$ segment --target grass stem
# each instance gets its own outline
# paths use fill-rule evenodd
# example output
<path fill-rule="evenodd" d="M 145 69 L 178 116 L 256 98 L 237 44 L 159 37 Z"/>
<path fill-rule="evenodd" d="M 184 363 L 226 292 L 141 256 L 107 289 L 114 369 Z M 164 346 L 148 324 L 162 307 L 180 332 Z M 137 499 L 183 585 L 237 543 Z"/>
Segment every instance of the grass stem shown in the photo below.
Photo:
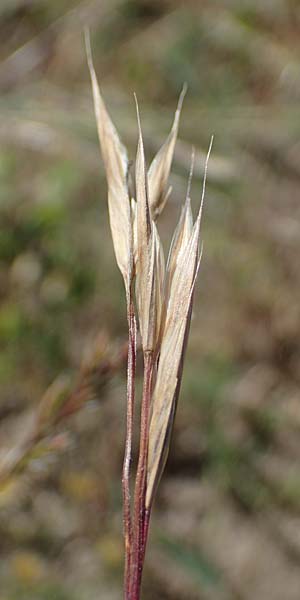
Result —
<path fill-rule="evenodd" d="M 144 357 L 144 378 L 143 393 L 141 410 L 140 443 L 139 456 L 136 479 L 134 503 L 134 520 L 133 543 L 133 550 L 131 572 L 130 600 L 140 600 L 140 595 L 141 582 L 145 551 L 145 523 L 146 511 L 145 506 L 146 486 L 147 464 L 149 433 L 150 406 L 152 387 L 153 361 L 153 352 L 145 352 Z"/>
<path fill-rule="evenodd" d="M 127 306 L 127 311 L 129 335 L 128 340 L 127 384 L 126 430 L 125 447 L 122 478 L 123 504 L 123 524 L 124 530 L 125 552 L 124 583 L 124 596 L 125 600 L 129 600 L 130 596 L 130 584 L 131 562 L 133 536 L 131 512 L 130 489 L 130 470 L 132 454 L 132 443 L 134 419 L 135 389 L 136 355 L 136 322 L 134 309 L 134 305 L 131 292 L 130 291 Z"/>

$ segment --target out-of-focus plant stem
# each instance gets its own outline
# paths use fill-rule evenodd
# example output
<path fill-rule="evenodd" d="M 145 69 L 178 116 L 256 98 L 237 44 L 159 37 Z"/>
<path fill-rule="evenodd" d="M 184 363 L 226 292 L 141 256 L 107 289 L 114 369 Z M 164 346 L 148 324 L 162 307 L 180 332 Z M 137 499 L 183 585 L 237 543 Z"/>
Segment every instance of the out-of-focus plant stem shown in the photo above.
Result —
<path fill-rule="evenodd" d="M 58 377 L 47 389 L 33 417 L 32 425 L 25 439 L 6 453 L 0 465 L 0 485 L 4 485 L 12 475 L 23 473 L 29 465 L 38 445 L 45 442 L 45 450 L 50 451 L 64 449 L 59 436 L 55 436 L 58 427 L 73 415 L 80 411 L 89 400 L 102 393 L 105 387 L 115 374 L 123 368 L 126 357 L 125 347 L 117 350 L 111 346 L 105 336 L 100 334 L 84 359 L 82 363 L 77 381 L 73 388 L 66 384 L 63 377 Z M 135 319 L 132 328 L 135 343 Z"/>

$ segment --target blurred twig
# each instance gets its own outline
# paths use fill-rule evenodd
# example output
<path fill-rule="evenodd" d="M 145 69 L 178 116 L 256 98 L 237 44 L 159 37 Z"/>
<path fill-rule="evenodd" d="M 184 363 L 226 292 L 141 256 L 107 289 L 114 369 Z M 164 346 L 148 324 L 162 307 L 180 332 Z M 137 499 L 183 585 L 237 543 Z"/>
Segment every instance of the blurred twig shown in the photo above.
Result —
<path fill-rule="evenodd" d="M 83 408 L 89 400 L 98 398 L 114 375 L 122 369 L 126 363 L 127 347 L 123 345 L 120 349 L 116 349 L 109 341 L 105 333 L 100 333 L 84 355 L 77 381 L 73 386 L 67 377 L 59 376 L 49 387 L 43 396 L 34 416 L 33 423 L 25 439 L 6 453 L 0 465 L 0 484 L 4 484 L 13 474 L 22 473 L 36 454 L 43 454 L 49 451 L 57 450 L 64 447 L 64 439 L 60 436 L 55 434 L 57 426 L 61 425 L 65 420 Z M 41 452 L 36 452 L 40 444 L 45 444 Z"/>

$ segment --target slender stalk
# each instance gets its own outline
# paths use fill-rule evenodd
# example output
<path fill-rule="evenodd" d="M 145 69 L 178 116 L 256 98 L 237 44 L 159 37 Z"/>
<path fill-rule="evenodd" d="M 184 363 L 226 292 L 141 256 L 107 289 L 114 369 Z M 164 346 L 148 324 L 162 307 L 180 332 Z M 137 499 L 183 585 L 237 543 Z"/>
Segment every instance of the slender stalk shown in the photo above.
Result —
<path fill-rule="evenodd" d="M 140 440 L 139 457 L 136 478 L 134 504 L 134 520 L 133 543 L 133 549 L 131 567 L 130 600 L 140 600 L 140 595 L 141 582 L 145 550 L 145 520 L 146 514 L 145 505 L 146 485 L 147 463 L 149 428 L 150 405 L 152 386 L 153 360 L 153 352 L 146 352 L 144 356 L 144 378 L 143 393 L 141 411 Z"/>
<path fill-rule="evenodd" d="M 128 341 L 127 383 L 127 394 L 126 427 L 125 450 L 124 456 L 122 479 L 123 503 L 123 524 L 124 530 L 125 552 L 124 583 L 124 600 L 130 600 L 130 583 L 131 561 L 133 536 L 132 527 L 131 511 L 130 492 L 130 471 L 132 451 L 132 444 L 134 417 L 135 391 L 136 353 L 136 322 L 134 309 L 134 305 L 131 292 L 130 291 L 127 303 L 127 313 L 129 334 Z"/>
<path fill-rule="evenodd" d="M 147 541 L 149 528 L 151 512 L 151 507 L 146 509 L 145 508 L 144 517 L 143 537 L 143 541 L 142 552 L 143 552 L 142 559 L 144 560 L 146 548 Z"/>

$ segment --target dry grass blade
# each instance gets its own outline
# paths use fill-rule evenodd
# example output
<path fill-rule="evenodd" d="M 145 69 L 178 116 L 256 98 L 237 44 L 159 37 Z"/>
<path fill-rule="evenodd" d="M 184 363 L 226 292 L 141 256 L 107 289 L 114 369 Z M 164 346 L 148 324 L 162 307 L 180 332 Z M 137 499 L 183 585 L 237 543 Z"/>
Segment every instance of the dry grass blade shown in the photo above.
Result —
<path fill-rule="evenodd" d="M 157 348 L 160 345 L 164 319 L 165 309 L 165 269 L 165 261 L 163 249 L 161 241 L 155 224 L 153 222 L 153 234 L 155 237 L 155 254 L 156 252 L 155 261 L 156 285 L 156 298 L 155 302 L 156 308 L 156 338 Z"/>
<path fill-rule="evenodd" d="M 115 127 L 111 120 L 102 97 L 93 65 L 89 34 L 85 30 L 85 37 L 87 58 L 92 84 L 94 103 L 98 132 L 102 155 L 105 167 L 108 186 L 108 202 L 110 223 L 116 259 L 125 281 L 126 288 L 128 288 L 130 280 L 132 276 L 132 254 L 131 215 L 127 182 L 128 168 L 127 152 L 119 137 Z"/>
<path fill-rule="evenodd" d="M 147 487 L 146 504 L 147 508 L 151 507 L 152 500 L 166 461 L 181 380 L 185 348 L 188 335 L 191 315 L 194 287 L 200 263 L 199 252 L 199 246 L 200 226 L 207 172 L 207 166 L 212 144 L 212 138 L 206 161 L 201 202 L 197 218 L 188 241 L 186 243 L 183 236 L 178 235 L 178 249 L 176 263 L 171 281 L 167 308 L 166 321 L 163 333 L 157 376 L 152 401 L 152 415 L 150 425 L 147 471 Z"/>
<path fill-rule="evenodd" d="M 137 223 L 137 233 L 138 255 L 139 259 L 147 254 L 152 230 L 152 225 L 151 221 L 149 203 L 148 180 L 145 159 L 143 139 L 138 104 L 136 96 L 135 97 L 138 125 L 138 143 L 136 161 L 136 177 Z"/>
<path fill-rule="evenodd" d="M 173 236 L 169 253 L 167 267 L 167 285 L 166 296 L 169 297 L 169 287 L 172 280 L 177 263 L 191 236 L 193 227 L 193 219 L 191 207 L 190 192 L 194 166 L 194 148 L 192 154 L 190 171 L 187 190 L 185 203 L 182 209 L 179 221 Z"/>
<path fill-rule="evenodd" d="M 191 305 L 198 261 L 198 229 L 195 224 L 191 240 L 182 256 L 179 267 L 183 270 L 181 277 L 177 277 L 177 285 L 172 285 L 169 304 L 167 310 L 167 319 L 163 334 L 156 384 L 154 389 L 152 402 L 153 410 L 150 425 L 148 459 L 147 489 L 146 506 L 150 507 L 155 489 L 162 473 L 168 452 L 169 439 L 172 427 L 175 408 L 175 401 L 179 392 L 180 380 L 179 376 L 181 369 L 182 358 L 186 333 L 188 329 L 191 313 Z"/>
<path fill-rule="evenodd" d="M 148 174 L 149 190 L 149 201 L 152 217 L 155 221 L 162 211 L 166 203 L 169 193 L 167 187 L 178 131 L 180 115 L 183 102 L 186 93 L 187 87 L 185 84 L 180 95 L 176 112 L 171 130 L 166 140 L 154 158 L 150 166 Z"/>
<path fill-rule="evenodd" d="M 136 213 L 136 235 L 137 239 L 136 250 L 136 293 L 140 327 L 144 352 L 153 352 L 155 348 L 159 332 L 162 297 L 162 291 L 164 272 L 164 261 L 159 236 L 150 214 L 148 194 L 148 183 L 141 126 L 137 101 L 136 101 L 139 135 L 136 163 L 136 198 L 137 202 Z"/>

